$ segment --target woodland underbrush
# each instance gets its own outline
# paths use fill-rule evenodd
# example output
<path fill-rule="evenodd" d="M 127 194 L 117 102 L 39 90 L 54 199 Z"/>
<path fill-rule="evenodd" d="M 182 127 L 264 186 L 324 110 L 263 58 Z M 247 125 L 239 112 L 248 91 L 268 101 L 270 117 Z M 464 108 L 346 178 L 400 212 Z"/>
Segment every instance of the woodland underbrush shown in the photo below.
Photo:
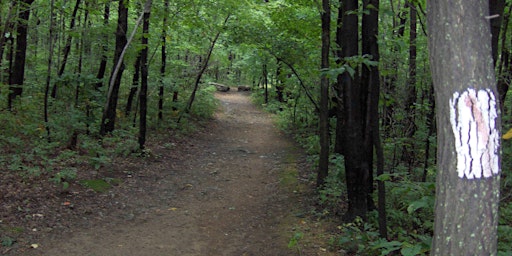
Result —
<path fill-rule="evenodd" d="M 52 103 L 50 108 L 48 121 L 44 121 L 42 107 L 36 102 L 42 102 L 42 95 L 38 94 L 31 96 L 25 96 L 17 100 L 15 106 L 11 111 L 3 107 L 0 113 L 0 171 L 23 178 L 32 179 L 40 177 L 64 189 L 80 177 L 80 172 L 86 169 L 99 170 L 100 168 L 109 169 L 114 158 L 134 156 L 138 157 L 152 153 L 139 146 L 138 138 L 139 134 L 136 110 L 128 115 L 124 112 L 118 110 L 115 130 L 105 136 L 99 136 L 99 129 L 102 106 L 101 102 L 72 106 L 66 105 L 66 97 Z M 177 138 L 183 137 L 195 131 L 202 121 L 212 117 L 218 105 L 218 100 L 214 98 L 215 87 L 207 87 L 198 91 L 196 95 L 196 103 L 189 113 L 180 113 L 180 109 L 184 106 L 185 102 L 172 102 L 172 99 L 165 99 L 166 103 L 162 120 L 157 118 L 158 114 L 156 102 L 149 102 L 155 106 L 148 108 L 148 136 L 158 136 L 162 133 L 171 133 Z M 180 123 L 176 123 L 180 115 L 184 115 Z M 182 91 L 183 95 L 189 95 L 189 91 Z M 7 98 L 3 93 L 0 98 Z"/>
<path fill-rule="evenodd" d="M 347 223 L 342 221 L 342 216 L 347 207 L 346 198 L 346 188 L 343 155 L 332 154 L 330 160 L 330 172 L 324 187 L 317 191 L 317 197 L 316 206 L 309 216 L 319 222 L 338 223 L 335 229 L 328 227 L 325 242 L 330 251 L 337 252 L 342 252 L 348 255 L 401 255 L 405 256 L 420 255 L 429 255 L 434 231 L 435 183 L 436 169 L 434 160 L 429 161 L 427 165 L 420 162 L 404 162 L 396 161 L 404 143 L 425 142 L 425 137 L 418 140 L 412 140 L 405 138 L 383 138 L 385 151 L 386 165 L 384 174 L 373 178 L 385 182 L 386 193 L 387 237 L 383 238 L 379 233 L 377 210 L 369 212 L 368 221 L 364 222 L 359 218 L 352 222 Z M 304 107 L 298 112 L 295 100 L 289 100 L 286 105 L 273 100 L 265 104 L 261 95 L 255 95 L 255 102 L 263 104 L 268 111 L 276 114 L 276 120 L 282 130 L 292 133 L 298 143 L 302 146 L 309 156 L 312 168 L 310 179 L 313 184 L 316 179 L 316 169 L 318 165 L 319 141 L 313 110 Z M 501 187 L 500 216 L 498 231 L 498 245 L 499 255 L 512 255 L 512 178 L 509 171 L 512 167 L 512 159 L 505 157 L 512 154 L 512 144 L 505 140 L 503 144 L 502 183 Z M 416 159 L 424 159 L 425 152 L 417 151 Z M 377 186 L 372 196 L 377 203 Z M 331 120 L 331 127 L 335 127 L 335 120 Z M 430 138 L 431 142 L 435 143 L 435 138 Z M 412 148 L 421 148 L 418 144 Z M 435 151 L 435 144 L 430 147 Z M 307 232 L 301 236 L 307 236 Z"/>

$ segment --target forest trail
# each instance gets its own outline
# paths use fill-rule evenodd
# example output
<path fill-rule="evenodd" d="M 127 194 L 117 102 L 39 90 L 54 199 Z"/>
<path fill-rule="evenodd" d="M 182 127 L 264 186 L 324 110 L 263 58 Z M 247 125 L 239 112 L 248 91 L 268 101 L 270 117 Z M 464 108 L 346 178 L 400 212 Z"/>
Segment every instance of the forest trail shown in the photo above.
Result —
<path fill-rule="evenodd" d="M 89 211 L 75 223 L 78 227 L 67 230 L 64 234 L 49 236 L 38 242 L 38 248 L 26 250 L 26 255 L 81 255 L 138 255 L 178 255 L 182 256 L 193 255 L 273 255 L 298 255 L 296 248 L 288 248 L 288 243 L 294 234 L 293 227 L 301 221 L 296 215 L 301 209 L 300 197 L 295 191 L 297 170 L 304 167 L 304 156 L 291 139 L 273 125 L 271 116 L 252 104 L 248 93 L 234 91 L 216 94 L 222 105 L 212 121 L 208 122 L 205 130 L 196 134 L 183 145 L 162 142 L 150 149 L 152 156 L 142 164 L 125 164 L 123 168 L 130 170 L 126 181 L 106 196 L 112 207 Z"/>

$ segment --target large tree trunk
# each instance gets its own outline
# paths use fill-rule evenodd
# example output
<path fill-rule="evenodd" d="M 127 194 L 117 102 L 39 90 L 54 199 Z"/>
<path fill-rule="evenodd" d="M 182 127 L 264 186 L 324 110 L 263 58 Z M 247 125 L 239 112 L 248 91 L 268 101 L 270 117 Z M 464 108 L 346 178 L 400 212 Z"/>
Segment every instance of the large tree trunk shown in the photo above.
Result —
<path fill-rule="evenodd" d="M 498 96 L 493 66 L 488 2 L 480 0 L 431 0 L 428 5 L 428 17 L 430 61 L 435 90 L 438 133 L 438 169 L 436 191 L 435 222 L 432 255 L 497 255 L 497 235 L 500 176 L 500 119 L 498 107 Z"/>
<path fill-rule="evenodd" d="M 124 63 L 121 55 L 122 55 L 124 49 L 127 44 L 127 40 L 126 35 L 128 27 L 128 0 L 124 1 L 119 1 L 118 14 L 118 20 L 116 34 L 116 45 L 114 57 L 112 74 L 110 79 L 111 83 L 107 97 L 107 103 L 103 115 L 100 130 L 100 135 L 104 135 L 115 130 L 116 112 L 117 104 L 118 100 L 119 88 L 120 87 L 122 74 L 124 70 Z"/>
<path fill-rule="evenodd" d="M 378 110 L 380 91 L 380 76 L 378 66 L 374 66 L 368 67 L 363 65 L 362 70 L 362 87 L 367 89 L 366 98 L 366 115 L 363 145 L 366 151 L 366 157 L 365 161 L 368 162 L 369 176 L 367 180 L 368 193 L 367 200 L 368 210 L 375 208 L 371 194 L 373 191 L 373 154 L 374 148 L 377 155 L 377 167 L 378 175 L 383 174 L 384 159 L 383 152 L 380 140 L 380 135 L 378 114 Z M 372 61 L 379 62 L 380 58 L 378 44 L 378 22 L 379 0 L 363 0 L 364 7 L 368 14 L 363 15 L 362 24 L 362 54 L 372 56 Z M 385 202 L 385 187 L 383 181 L 378 181 L 379 217 L 379 232 L 382 237 L 387 237 L 387 228 Z"/>
<path fill-rule="evenodd" d="M 14 59 L 14 65 L 12 70 L 11 68 L 11 73 L 9 81 L 9 89 L 10 91 L 8 95 L 8 108 L 12 110 L 12 105 L 15 98 L 22 95 L 25 73 L 25 65 L 27 45 L 28 25 L 30 14 L 30 6 L 35 0 L 23 0 L 18 3 L 19 12 L 16 33 L 16 47 Z"/>
<path fill-rule="evenodd" d="M 329 95 L 329 78 L 327 75 L 323 74 L 321 78 L 320 93 L 319 129 L 320 139 L 320 147 L 319 166 L 317 178 L 317 187 L 323 186 L 325 179 L 328 175 L 329 155 L 330 144 L 329 139 L 329 111 L 328 107 Z M 330 34 L 331 11 L 330 4 L 330 0 L 322 0 L 322 8 L 321 19 L 322 27 L 322 40 L 321 63 L 321 69 L 325 70 L 329 69 Z"/>
<path fill-rule="evenodd" d="M 349 221 L 358 216 L 365 219 L 368 211 L 368 183 L 370 176 L 371 166 L 369 166 L 367 150 L 363 146 L 364 136 L 364 124 L 366 117 L 366 112 L 363 111 L 366 107 L 361 96 L 363 91 L 360 85 L 357 73 L 352 77 L 348 72 L 344 72 L 340 77 L 339 91 L 343 91 L 343 102 L 344 106 L 343 111 L 339 111 L 338 116 L 338 125 L 342 125 L 344 132 L 336 134 L 336 139 L 342 142 L 336 142 L 342 145 L 345 162 L 345 166 L 347 189 L 348 209 L 344 219 Z M 341 47 L 342 49 L 342 57 L 350 57 L 359 55 L 358 49 L 359 35 L 359 21 L 357 13 L 358 7 L 358 0 L 342 0 L 343 13 L 341 33 L 341 37 L 346 39 L 342 41 Z M 341 121 L 345 121 L 344 125 Z"/>

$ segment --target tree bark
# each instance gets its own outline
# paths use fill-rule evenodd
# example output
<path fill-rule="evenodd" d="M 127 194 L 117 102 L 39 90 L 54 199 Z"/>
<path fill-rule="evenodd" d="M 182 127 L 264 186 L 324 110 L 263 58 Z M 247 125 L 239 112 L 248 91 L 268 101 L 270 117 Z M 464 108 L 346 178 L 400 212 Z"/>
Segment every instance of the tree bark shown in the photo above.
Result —
<path fill-rule="evenodd" d="M 149 33 L 150 17 L 152 1 L 151 0 L 147 0 L 144 8 L 143 21 L 143 31 L 142 42 L 143 48 L 141 51 L 141 87 L 139 95 L 140 112 L 139 127 L 139 136 L 138 140 L 140 149 L 143 150 L 145 146 L 146 139 L 147 117 L 147 100 L 148 78 L 148 37 Z"/>
<path fill-rule="evenodd" d="M 35 0 L 21 0 L 18 4 L 19 11 L 18 18 L 16 33 L 16 47 L 14 59 L 14 65 L 10 75 L 9 84 L 8 105 L 8 109 L 12 109 L 14 99 L 22 95 L 25 73 L 25 66 L 27 45 L 28 27 L 28 23 L 30 15 L 30 6 Z"/>
<path fill-rule="evenodd" d="M 367 202 L 368 211 L 376 207 L 375 206 L 371 195 L 373 191 L 373 156 L 374 148 L 377 155 L 377 167 L 378 175 L 383 174 L 384 162 L 383 150 L 381 145 L 378 112 L 380 93 L 380 75 L 378 66 L 362 66 L 362 83 L 361 87 L 366 89 L 366 116 L 363 146 L 366 152 L 366 159 L 363 161 L 367 162 L 369 175 L 366 185 L 368 189 Z M 372 56 L 372 61 L 379 62 L 380 58 L 378 43 L 378 21 L 380 0 L 363 0 L 364 8 L 368 14 L 363 14 L 362 25 L 362 54 Z M 385 186 L 383 181 L 378 181 L 378 212 L 379 232 L 382 238 L 387 238 L 387 227 L 385 201 Z"/>
<path fill-rule="evenodd" d="M 497 233 L 500 184 L 500 152 L 501 126 L 498 105 L 498 97 L 493 65 L 488 1 L 479 0 L 431 0 L 428 6 L 428 19 L 430 60 L 435 92 L 438 133 L 438 172 L 437 177 L 434 234 L 431 255 L 497 255 Z"/>
<path fill-rule="evenodd" d="M 319 164 L 317 176 L 317 187 L 323 186 L 328 173 L 330 147 L 329 134 L 329 108 L 328 104 L 329 98 L 329 78 L 326 74 L 322 74 L 321 78 L 320 91 L 319 124 L 320 146 Z M 322 29 L 322 39 L 321 62 L 321 70 L 325 72 L 329 69 L 330 33 L 331 11 L 330 0 L 322 0 L 322 7 L 321 19 Z"/>
<path fill-rule="evenodd" d="M 107 101 L 102 118 L 100 130 L 100 135 L 102 136 L 115 130 L 116 112 L 119 90 L 121 82 L 121 78 L 125 67 L 122 55 L 127 44 L 127 40 L 126 35 L 128 27 L 128 0 L 123 1 L 119 1 L 118 14 L 118 20 L 116 34 L 116 45 L 115 49 L 112 74 L 111 74 L 109 90 L 107 97 Z"/>
<path fill-rule="evenodd" d="M 362 90 L 357 72 L 353 77 L 347 72 L 343 72 L 338 80 L 340 82 L 338 91 L 343 91 L 343 102 L 344 106 L 343 111 L 338 111 L 338 118 L 337 125 L 343 127 L 343 129 L 337 129 L 336 139 L 343 149 L 343 153 L 345 161 L 345 166 L 347 189 L 348 209 L 344 217 L 345 220 L 350 221 L 358 216 L 366 220 L 368 209 L 368 183 L 370 176 L 370 169 L 367 152 L 362 144 L 364 140 L 364 123 L 366 119 L 366 113 L 361 110 L 366 109 L 365 102 L 362 101 Z M 358 45 L 359 39 L 359 19 L 357 14 L 358 6 L 358 0 L 342 0 L 343 14 L 342 20 L 341 37 L 345 39 L 341 42 L 342 56 L 343 58 L 355 56 L 359 55 Z M 367 95 L 363 95 L 365 100 Z"/>

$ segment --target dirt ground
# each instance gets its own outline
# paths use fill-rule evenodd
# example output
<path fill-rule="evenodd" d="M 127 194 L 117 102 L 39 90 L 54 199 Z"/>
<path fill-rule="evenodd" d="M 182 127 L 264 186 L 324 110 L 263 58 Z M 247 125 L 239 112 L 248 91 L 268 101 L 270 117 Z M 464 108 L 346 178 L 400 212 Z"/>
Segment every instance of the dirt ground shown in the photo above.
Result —
<path fill-rule="evenodd" d="M 65 191 L 48 191 L 38 186 L 36 180 L 28 180 L 13 193 L 14 186 L 0 182 L 0 193 L 4 193 L 0 216 L 0 230 L 17 239 L 13 245 L 0 247 L 0 255 L 124 255 L 248 255 L 328 255 L 324 248 L 303 238 L 294 248 L 289 248 L 288 244 L 294 236 L 305 231 L 315 233 L 317 229 L 305 216 L 307 206 L 305 202 L 311 186 L 304 177 L 309 174 L 304 155 L 291 138 L 281 132 L 273 125 L 272 117 L 252 104 L 248 93 L 232 91 L 216 94 L 222 105 L 214 119 L 206 123 L 201 130 L 187 138 L 177 139 L 171 136 L 148 142 L 150 154 L 147 158 L 121 159 L 113 163 L 111 170 L 91 171 L 92 176 L 120 180 L 119 184 L 104 193 L 97 193 L 74 184 Z M 314 236 L 323 237 L 319 230 Z"/>

